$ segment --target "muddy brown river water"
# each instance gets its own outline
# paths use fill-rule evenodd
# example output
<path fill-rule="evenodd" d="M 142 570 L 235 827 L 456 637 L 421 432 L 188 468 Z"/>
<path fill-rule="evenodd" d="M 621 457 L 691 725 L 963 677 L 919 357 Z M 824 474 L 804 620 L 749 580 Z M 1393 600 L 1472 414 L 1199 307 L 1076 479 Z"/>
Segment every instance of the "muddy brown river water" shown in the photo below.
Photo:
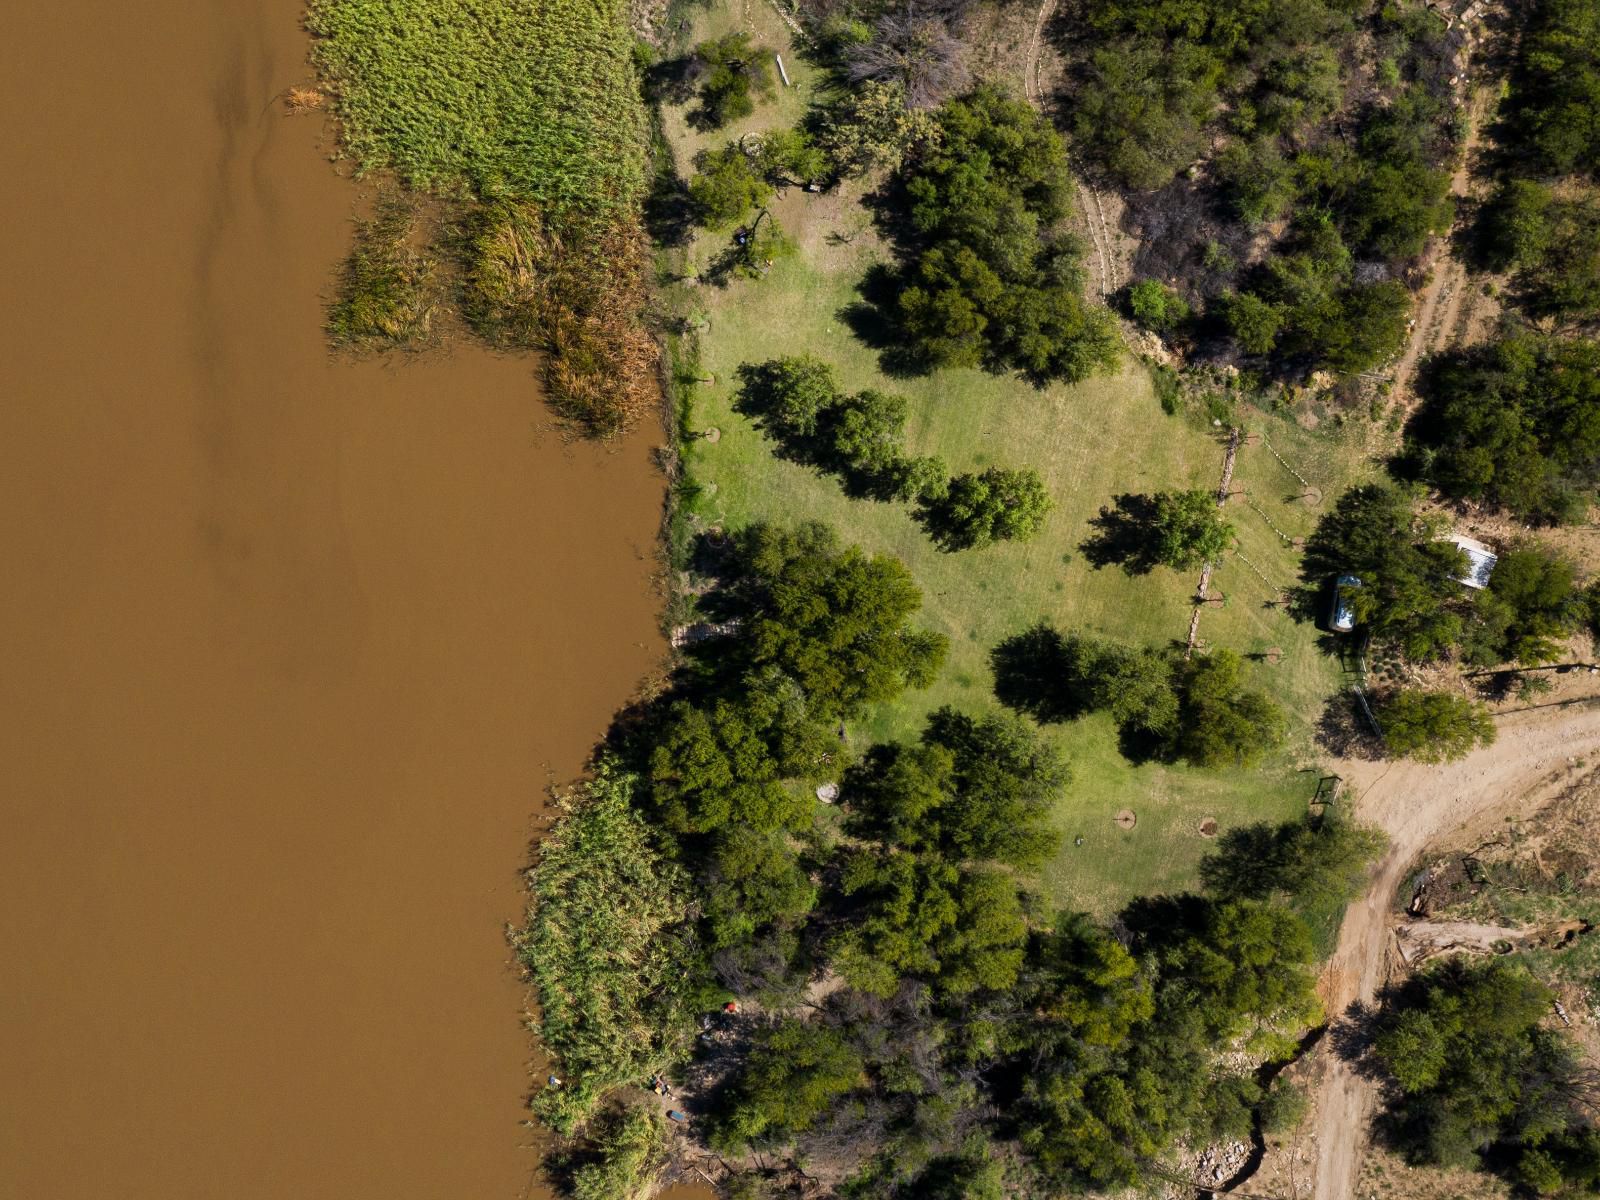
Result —
<path fill-rule="evenodd" d="M 522 1108 L 529 1051 L 503 934 L 520 909 L 519 873 L 544 785 L 573 776 L 608 718 L 660 652 L 649 580 L 662 485 L 648 465 L 649 434 L 610 452 L 566 446 L 547 432 L 528 364 L 465 347 L 419 360 L 350 363 L 326 352 L 319 302 L 346 247 L 358 189 L 331 166 L 319 118 L 286 118 L 274 97 L 306 76 L 297 0 L 135 4 L 68 0 L 12 10 L 0 83 L 0 455 L 0 1196 L 10 1200 L 512 1200 L 538 1191 Z"/>

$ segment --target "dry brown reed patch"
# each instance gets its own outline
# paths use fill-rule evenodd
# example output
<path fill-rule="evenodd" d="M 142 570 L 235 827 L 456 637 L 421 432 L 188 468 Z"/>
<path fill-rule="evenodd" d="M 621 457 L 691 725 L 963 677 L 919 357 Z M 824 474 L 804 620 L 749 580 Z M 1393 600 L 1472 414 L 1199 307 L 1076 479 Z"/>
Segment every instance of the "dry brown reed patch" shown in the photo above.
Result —
<path fill-rule="evenodd" d="M 289 87 L 284 95 L 285 108 L 288 115 L 301 115 L 325 109 L 328 99 L 325 93 L 316 88 L 306 87 Z"/>
<path fill-rule="evenodd" d="M 644 324 L 648 243 L 636 219 L 615 217 L 552 219 L 529 202 L 501 202 L 485 207 L 468 238 L 464 311 L 476 330 L 493 343 L 510 348 L 539 349 L 546 354 L 545 379 L 550 402 L 559 414 L 594 434 L 611 437 L 634 424 L 657 404 L 656 343 Z"/>

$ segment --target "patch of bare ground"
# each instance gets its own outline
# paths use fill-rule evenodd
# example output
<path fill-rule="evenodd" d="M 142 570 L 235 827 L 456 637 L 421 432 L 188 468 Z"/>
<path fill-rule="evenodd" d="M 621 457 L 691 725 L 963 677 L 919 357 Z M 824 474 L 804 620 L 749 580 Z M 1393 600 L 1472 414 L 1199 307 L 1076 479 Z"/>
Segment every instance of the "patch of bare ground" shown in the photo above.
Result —
<path fill-rule="evenodd" d="M 1560 706 L 1516 712 L 1498 718 L 1499 737 L 1496 744 L 1443 767 L 1407 762 L 1341 761 L 1336 768 L 1344 779 L 1354 817 L 1383 829 L 1391 842 L 1364 895 L 1348 909 L 1336 950 L 1324 971 L 1320 989 L 1337 1033 L 1347 1016 L 1369 1011 L 1379 990 L 1401 962 L 1394 943 L 1395 899 L 1401 884 L 1427 849 L 1444 839 L 1460 845 L 1496 835 L 1507 817 L 1525 820 L 1591 771 L 1600 751 L 1600 696 L 1591 694 Z M 1347 1200 L 1354 1195 L 1377 1087 L 1354 1063 L 1324 1052 L 1313 1138 L 1317 1152 L 1315 1200 Z"/>

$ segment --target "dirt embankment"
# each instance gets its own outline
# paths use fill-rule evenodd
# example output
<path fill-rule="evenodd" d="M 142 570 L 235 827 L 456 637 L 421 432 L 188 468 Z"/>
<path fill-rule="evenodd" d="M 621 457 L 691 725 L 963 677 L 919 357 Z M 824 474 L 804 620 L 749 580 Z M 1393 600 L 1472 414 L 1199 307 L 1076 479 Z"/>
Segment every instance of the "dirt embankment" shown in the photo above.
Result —
<path fill-rule="evenodd" d="M 1324 976 L 1324 1000 L 1335 1021 L 1354 1003 L 1372 1004 L 1395 958 L 1394 901 L 1402 881 L 1431 843 L 1499 823 L 1507 814 L 1533 812 L 1593 765 L 1600 754 L 1600 706 L 1580 704 L 1567 708 L 1514 714 L 1500 719 L 1498 743 L 1449 766 L 1347 762 L 1339 766 L 1354 795 L 1354 816 L 1386 831 L 1391 843 L 1364 896 L 1348 909 L 1337 947 Z M 1314 1136 L 1317 1147 L 1316 1200 L 1349 1200 L 1375 1097 L 1374 1083 L 1361 1077 L 1352 1064 L 1330 1056 L 1322 1084 Z"/>

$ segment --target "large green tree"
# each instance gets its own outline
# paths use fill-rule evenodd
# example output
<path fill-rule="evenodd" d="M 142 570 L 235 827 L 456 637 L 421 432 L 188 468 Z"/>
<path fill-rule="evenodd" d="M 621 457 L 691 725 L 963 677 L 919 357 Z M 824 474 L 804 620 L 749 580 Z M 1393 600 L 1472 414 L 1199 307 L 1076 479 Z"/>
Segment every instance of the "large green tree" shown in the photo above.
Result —
<path fill-rule="evenodd" d="M 907 621 L 921 606 L 921 594 L 906 568 L 895 558 L 867 555 L 855 546 L 841 548 L 837 535 L 821 523 L 805 523 L 790 529 L 758 523 L 736 535 L 738 578 L 730 585 L 732 606 L 745 622 L 728 658 L 756 667 L 775 666 L 800 685 L 811 711 L 820 718 L 852 717 L 866 704 L 885 701 L 907 687 L 925 687 L 936 676 L 947 646 L 943 636 L 911 627 Z"/>

